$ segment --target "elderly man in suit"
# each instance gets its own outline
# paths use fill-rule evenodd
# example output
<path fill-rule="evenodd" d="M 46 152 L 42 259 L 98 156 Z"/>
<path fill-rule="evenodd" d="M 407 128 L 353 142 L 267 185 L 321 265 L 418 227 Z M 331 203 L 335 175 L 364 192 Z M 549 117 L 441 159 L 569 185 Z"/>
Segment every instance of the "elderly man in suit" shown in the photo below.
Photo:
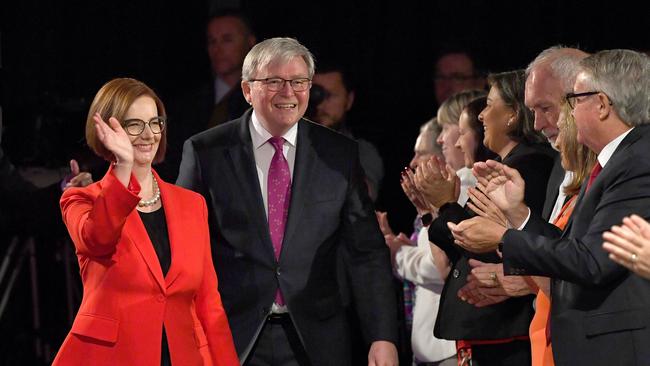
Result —
<path fill-rule="evenodd" d="M 220 279 L 219 287 L 240 358 L 250 365 L 350 365 L 350 343 L 349 326 L 337 276 L 337 254 L 342 248 L 348 257 L 352 296 L 367 340 L 371 344 L 368 359 L 369 365 L 396 365 L 396 313 L 388 250 L 385 246 L 365 187 L 356 142 L 326 128 L 303 119 L 308 102 L 314 63 L 311 53 L 293 38 L 272 38 L 254 46 L 244 60 L 241 85 L 246 99 L 253 107 L 240 118 L 191 137 L 185 144 L 178 183 L 204 194 L 210 207 L 210 222 L 215 265 Z"/>
<path fill-rule="evenodd" d="M 643 54 L 627 50 L 610 50 L 599 52 L 582 60 L 572 93 L 566 95 L 576 121 L 578 142 L 584 144 L 598 154 L 598 163 L 581 190 L 572 216 L 563 233 L 530 217 L 530 211 L 522 202 L 523 182 L 516 171 L 495 162 L 475 166 L 475 171 L 488 186 L 490 198 L 503 210 L 513 227 L 523 226 L 524 230 L 501 230 L 502 236 L 476 241 L 476 233 L 484 230 L 468 220 L 451 226 L 455 239 L 470 251 L 481 252 L 493 251 L 501 241 L 505 274 L 549 276 L 554 279 L 551 288 L 552 299 L 551 328 L 554 358 L 557 365 L 650 365 L 650 349 L 646 346 L 650 340 L 650 283 L 610 260 L 602 247 L 603 233 L 633 212 L 650 219 L 650 166 L 647 156 L 650 146 L 650 110 L 647 103 L 650 96 L 650 58 Z"/>

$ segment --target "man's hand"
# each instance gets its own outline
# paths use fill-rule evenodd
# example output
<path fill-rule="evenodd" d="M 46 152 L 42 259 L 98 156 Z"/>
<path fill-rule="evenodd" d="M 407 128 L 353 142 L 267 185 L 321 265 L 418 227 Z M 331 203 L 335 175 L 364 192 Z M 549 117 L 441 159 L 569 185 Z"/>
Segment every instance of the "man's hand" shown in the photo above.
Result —
<path fill-rule="evenodd" d="M 398 366 L 398 359 L 396 347 L 393 343 L 386 341 L 376 341 L 372 343 L 368 356 L 368 366 Z"/>
<path fill-rule="evenodd" d="M 461 300 L 466 302 L 477 307 L 483 307 L 493 305 L 507 300 L 510 297 L 506 295 L 490 295 L 483 292 L 479 287 L 478 282 L 474 281 L 468 283 L 462 288 L 458 291 L 457 295 Z"/>
<path fill-rule="evenodd" d="M 524 202 L 525 183 L 516 169 L 513 169 L 504 164 L 489 159 L 488 161 L 475 163 L 473 169 L 473 173 L 477 178 L 479 186 L 484 187 L 483 191 L 498 208 L 505 214 L 507 218 L 514 227 L 520 226 L 525 220 L 528 215 L 528 209 Z"/>
<path fill-rule="evenodd" d="M 477 292 L 487 298 L 510 297 L 518 297 L 536 293 L 538 288 L 532 280 L 526 276 L 505 276 L 502 263 L 492 264 L 494 263 L 485 263 L 470 258 L 469 263 L 472 268 L 471 273 L 467 278 L 467 284 L 459 290 L 458 294 L 461 299 L 464 297 L 468 298 L 472 297 L 473 292 Z"/>
<path fill-rule="evenodd" d="M 485 253 L 494 251 L 498 248 L 498 244 L 506 231 L 506 227 L 502 226 L 491 220 L 480 216 L 477 216 L 463 221 L 458 224 L 448 223 L 447 224 L 455 240 L 455 243 L 467 250 L 476 253 Z"/>
<path fill-rule="evenodd" d="M 77 161 L 73 159 L 70 162 L 70 174 L 64 178 L 63 190 L 73 187 L 85 187 L 93 182 L 91 174 L 87 172 L 81 172 Z"/>

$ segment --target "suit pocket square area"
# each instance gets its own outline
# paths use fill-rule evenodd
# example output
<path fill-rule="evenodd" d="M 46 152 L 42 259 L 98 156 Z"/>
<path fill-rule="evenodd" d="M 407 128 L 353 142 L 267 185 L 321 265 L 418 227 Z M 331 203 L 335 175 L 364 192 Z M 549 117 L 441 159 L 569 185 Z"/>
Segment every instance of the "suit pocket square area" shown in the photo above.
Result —
<path fill-rule="evenodd" d="M 119 321 L 109 317 L 93 314 L 78 314 L 72 326 L 71 333 L 80 336 L 90 338 L 104 342 L 107 342 L 112 344 L 117 341 L 119 326 Z"/>
<path fill-rule="evenodd" d="M 588 337 L 596 336 L 609 333 L 642 329 L 646 327 L 646 322 L 645 315 L 647 314 L 647 310 L 638 309 L 613 312 L 588 315 L 585 315 L 584 322 L 585 335 Z"/>

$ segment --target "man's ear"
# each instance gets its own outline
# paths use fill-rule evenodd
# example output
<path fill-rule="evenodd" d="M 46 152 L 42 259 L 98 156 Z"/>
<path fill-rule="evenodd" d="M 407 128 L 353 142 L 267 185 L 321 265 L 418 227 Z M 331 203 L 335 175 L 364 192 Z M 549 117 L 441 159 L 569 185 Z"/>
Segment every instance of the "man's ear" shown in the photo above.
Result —
<path fill-rule="evenodd" d="M 612 106 L 613 104 L 612 102 L 607 95 L 603 93 L 599 93 L 598 95 L 599 105 L 599 120 L 603 121 L 604 120 L 608 118 L 611 112 L 613 112 Z"/>
<path fill-rule="evenodd" d="M 354 102 L 355 98 L 355 93 L 354 91 L 350 91 L 348 94 L 347 99 L 346 106 L 345 108 L 346 112 L 350 110 Z"/>
<path fill-rule="evenodd" d="M 249 82 L 244 80 L 242 80 L 240 85 L 241 85 L 242 90 L 244 97 L 250 106 L 251 105 L 252 105 L 251 87 Z"/>

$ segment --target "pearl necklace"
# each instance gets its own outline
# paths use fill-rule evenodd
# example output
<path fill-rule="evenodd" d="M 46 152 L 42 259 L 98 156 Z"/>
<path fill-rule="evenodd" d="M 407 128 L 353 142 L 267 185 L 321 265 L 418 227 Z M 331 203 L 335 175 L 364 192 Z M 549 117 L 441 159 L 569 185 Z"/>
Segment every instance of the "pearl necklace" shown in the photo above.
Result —
<path fill-rule="evenodd" d="M 159 187 L 155 178 L 152 173 L 152 182 L 154 194 L 152 198 L 148 200 L 142 199 L 138 202 L 138 207 L 146 207 L 155 205 L 160 199 L 160 191 Z"/>

